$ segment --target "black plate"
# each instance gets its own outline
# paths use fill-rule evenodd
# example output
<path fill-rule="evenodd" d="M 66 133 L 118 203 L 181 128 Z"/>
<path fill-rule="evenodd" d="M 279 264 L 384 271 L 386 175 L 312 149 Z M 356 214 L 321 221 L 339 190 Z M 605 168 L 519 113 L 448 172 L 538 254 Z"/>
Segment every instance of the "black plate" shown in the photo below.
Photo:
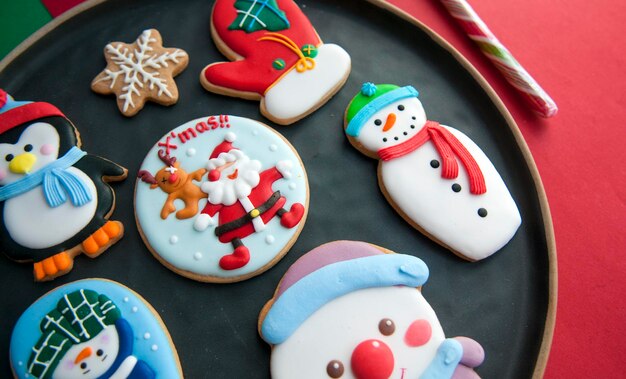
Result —
<path fill-rule="evenodd" d="M 341 45 L 352 55 L 353 71 L 344 88 L 328 103 L 312 115 L 290 127 L 275 126 L 298 150 L 308 172 L 311 193 L 309 218 L 299 239 L 285 258 L 265 274 L 241 283 L 222 285 L 200 283 L 176 275 L 153 258 L 138 236 L 133 211 L 134 176 L 146 153 L 162 134 L 186 121 L 206 115 L 224 113 L 264 120 L 258 111 L 258 103 L 209 94 L 199 85 L 198 74 L 207 63 L 224 59 L 212 43 L 209 28 L 212 3 L 205 0 L 174 2 L 169 0 L 107 1 L 75 16 L 51 31 L 23 52 L 0 73 L 0 85 L 19 100 L 48 101 L 58 106 L 79 128 L 85 150 L 120 163 L 129 169 L 129 179 L 115 186 L 118 200 L 112 219 L 124 221 L 126 237 L 95 261 L 79 256 L 71 273 L 48 283 L 32 283 L 32 266 L 0 258 L 1 311 L 0 346 L 1 377 L 9 377 L 8 350 L 11 330 L 22 311 L 43 294 L 61 284 L 84 278 L 101 277 L 117 280 L 140 293 L 159 311 L 176 345 L 186 378 L 269 378 L 269 348 L 256 333 L 258 311 L 271 296 L 284 272 L 298 257 L 322 243 L 339 239 L 363 240 L 400 252 L 419 256 L 430 266 L 431 278 L 422 291 L 436 311 L 448 336 L 467 335 L 484 345 L 487 359 L 477 371 L 485 378 L 530 378 L 538 361 L 549 309 L 551 236 L 544 225 L 541 196 L 524 156 L 509 122 L 478 81 L 452 55 L 422 29 L 376 6 L 358 0 L 299 2 L 324 41 Z M 349 144 L 341 127 L 345 108 L 364 80 L 416 86 L 429 118 L 460 129 L 481 146 L 501 173 L 521 211 L 523 223 L 512 241 L 493 257 L 478 263 L 466 263 L 411 228 L 387 203 L 378 188 L 376 173 L 377 161 L 365 157 Z M 144 29 L 155 27 L 161 32 L 165 46 L 184 48 L 190 55 L 190 66 L 176 79 L 180 93 L 179 103 L 169 108 L 149 103 L 135 118 L 124 118 L 117 110 L 114 97 L 102 97 L 90 91 L 90 80 L 104 68 L 103 47 L 110 41 L 133 42 Z"/>

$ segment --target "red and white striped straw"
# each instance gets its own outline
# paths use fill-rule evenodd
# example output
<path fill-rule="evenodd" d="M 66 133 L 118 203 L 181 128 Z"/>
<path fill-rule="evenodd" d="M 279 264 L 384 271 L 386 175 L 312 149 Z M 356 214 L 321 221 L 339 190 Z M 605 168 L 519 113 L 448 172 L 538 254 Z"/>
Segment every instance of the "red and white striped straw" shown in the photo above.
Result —
<path fill-rule="evenodd" d="M 464 0 L 440 0 L 452 16 L 460 25 L 471 39 L 476 42 L 480 49 L 494 64 L 504 76 L 509 83 L 528 99 L 533 109 L 540 115 L 544 117 L 552 117 L 557 113 L 558 107 L 551 98 L 520 64 L 515 59 L 505 46 L 497 39 L 468 3 Z"/>

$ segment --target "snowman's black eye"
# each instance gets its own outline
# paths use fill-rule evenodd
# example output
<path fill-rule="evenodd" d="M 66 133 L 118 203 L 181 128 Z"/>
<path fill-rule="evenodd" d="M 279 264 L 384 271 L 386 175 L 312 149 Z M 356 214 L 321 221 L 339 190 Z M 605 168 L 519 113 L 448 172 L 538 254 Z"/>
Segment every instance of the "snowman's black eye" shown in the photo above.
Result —
<path fill-rule="evenodd" d="M 29 152 L 33 150 L 33 146 L 30 144 L 28 144 L 24 146 L 24 151 Z"/>
<path fill-rule="evenodd" d="M 374 121 L 375 125 L 380 126 L 382 123 L 383 122 L 379 119 L 377 119 Z"/>
<path fill-rule="evenodd" d="M 403 111 L 405 108 L 405 106 L 403 105 L 398 105 L 397 109 L 400 111 Z"/>
<path fill-rule="evenodd" d="M 343 375 L 344 371 L 344 366 L 342 362 L 338 360 L 333 360 L 328 363 L 327 368 L 327 373 L 329 377 L 334 379 L 339 378 Z"/>
<path fill-rule="evenodd" d="M 14 156 L 15 155 L 9 154 L 5 156 L 6 161 L 9 162 L 12 160 L 13 160 Z"/>
<path fill-rule="evenodd" d="M 98 349 L 96 353 L 97 356 L 102 356 L 104 353 L 102 349 Z"/>
<path fill-rule="evenodd" d="M 379 330 L 383 335 L 387 336 L 392 335 L 395 331 L 395 324 L 392 320 L 388 318 L 385 318 L 380 321 L 378 326 Z"/>
<path fill-rule="evenodd" d="M 85 362 L 84 362 L 80 364 L 80 368 L 82 369 L 86 369 L 87 365 Z"/>

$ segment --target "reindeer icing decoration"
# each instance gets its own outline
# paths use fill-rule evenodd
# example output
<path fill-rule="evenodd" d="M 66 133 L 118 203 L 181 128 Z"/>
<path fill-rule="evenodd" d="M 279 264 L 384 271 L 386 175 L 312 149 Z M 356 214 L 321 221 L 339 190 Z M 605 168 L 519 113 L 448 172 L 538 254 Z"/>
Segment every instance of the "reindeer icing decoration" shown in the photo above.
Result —
<path fill-rule="evenodd" d="M 184 208 L 176 212 L 176 218 L 181 219 L 185 219 L 190 218 L 196 215 L 198 211 L 198 201 L 206 197 L 199 187 L 193 184 L 193 180 L 200 181 L 203 175 L 208 171 L 204 168 L 188 173 L 180 167 L 180 162 L 176 161 L 176 157 L 171 157 L 162 150 L 159 150 L 158 155 L 161 161 L 165 162 L 165 167 L 161 168 L 154 176 L 147 170 L 142 170 L 138 172 L 138 177 L 144 182 L 150 184 L 151 189 L 159 188 L 168 195 L 160 214 L 161 218 L 165 219 L 172 213 L 176 211 L 176 207 L 174 203 L 176 199 L 182 200 L 186 204 Z"/>

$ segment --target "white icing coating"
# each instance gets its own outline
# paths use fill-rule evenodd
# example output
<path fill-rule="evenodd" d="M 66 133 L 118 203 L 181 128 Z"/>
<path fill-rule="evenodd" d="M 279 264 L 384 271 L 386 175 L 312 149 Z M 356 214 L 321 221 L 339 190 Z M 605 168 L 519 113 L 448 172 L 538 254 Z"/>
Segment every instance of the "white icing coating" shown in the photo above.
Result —
<path fill-rule="evenodd" d="M 196 149 L 194 148 L 189 148 L 188 150 L 187 148 L 186 155 L 189 157 L 193 157 L 196 153 Z"/>
<path fill-rule="evenodd" d="M 151 346 L 151 350 L 153 351 L 157 351 L 158 349 L 158 345 L 154 344 Z"/>
<path fill-rule="evenodd" d="M 273 244 L 275 240 L 274 236 L 270 234 L 271 235 L 267 235 L 265 240 L 267 244 L 271 245 L 272 244 Z"/>
<path fill-rule="evenodd" d="M 389 197 L 402 212 L 427 233 L 453 250 L 472 260 L 484 259 L 502 248 L 513 236 L 521 224 L 521 216 L 504 182 L 490 160 L 478 146 L 459 130 L 444 126 L 467 148 L 479 166 L 485 178 L 487 193 L 480 195 L 470 194 L 468 175 L 460 160 L 458 177 L 454 179 L 445 179 L 441 177 L 441 166 L 433 168 L 430 163 L 434 159 L 441 163 L 441 159 L 431 139 L 410 154 L 387 161 L 381 161 L 379 169 L 379 179 Z M 397 101 L 381 109 L 367 121 L 356 140 L 369 150 L 374 151 L 401 143 L 409 139 L 419 132 L 426 119 L 422 105 L 416 97 Z M 396 117 L 395 125 L 385 133 L 382 130 L 390 113 L 394 113 Z M 479 216 L 478 211 L 482 207 L 488 212 L 486 217 Z M 461 189 L 458 193 L 451 189 L 454 183 L 461 185 Z M 377 126 L 374 120 L 381 120 L 381 125 Z M 405 106 L 402 112 L 397 107 L 401 105 Z"/>
<path fill-rule="evenodd" d="M 74 345 L 69 348 L 51 375 L 53 379 L 86 379 L 97 378 L 104 374 L 113 364 L 119 351 L 119 336 L 114 325 L 108 325 L 100 333 L 88 341 Z M 91 353 L 85 358 L 76 363 L 75 361 L 80 352 L 87 348 L 91 349 Z M 84 364 L 85 368 L 81 368 L 81 364 Z M 96 354 L 101 350 L 101 355 Z"/>
<path fill-rule="evenodd" d="M 293 190 L 297 187 L 296 183 L 290 183 L 288 187 L 289 187 L 289 189 Z"/>
<path fill-rule="evenodd" d="M 194 258 L 195 260 L 199 260 L 202 259 L 203 256 L 201 252 L 198 252 L 194 253 Z"/>
<path fill-rule="evenodd" d="M 152 190 L 146 183 L 137 182 L 135 201 L 136 217 L 147 241 L 155 253 L 177 269 L 197 275 L 218 278 L 238 277 L 256 272 L 274 260 L 277 254 L 283 253 L 286 247 L 295 241 L 294 237 L 302 227 L 304 220 L 292 228 L 282 227 L 278 214 L 264 225 L 266 232 L 252 234 L 242 239 L 243 244 L 250 250 L 250 261 L 243 267 L 233 270 L 222 270 L 219 265 L 219 260 L 224 256 L 232 253 L 234 249 L 233 244 L 220 242 L 214 234 L 221 213 L 219 212 L 212 217 L 200 213 L 207 203 L 207 199 L 201 199 L 198 204 L 198 215 L 189 219 L 181 220 L 171 217 L 165 220 L 161 219 L 159 215 L 160 206 L 155 208 L 155 204 L 163 204 L 167 195 L 158 189 Z M 277 132 L 254 120 L 228 115 L 229 128 L 217 128 L 202 132 L 182 143 L 179 138 L 171 137 L 202 122 L 208 123 L 209 117 L 193 120 L 176 128 L 157 141 L 163 143 L 169 137 L 169 142 L 174 144 L 179 148 L 171 150 L 171 154 L 176 157 L 185 171 L 189 172 L 206 167 L 210 163 L 216 168 L 225 163 L 228 154 L 224 154 L 224 162 L 218 162 L 223 153 L 208 163 L 208 158 L 212 153 L 213 149 L 224 141 L 229 133 L 236 137 L 232 145 L 251 159 L 260 162 L 260 172 L 277 167 L 279 161 L 291 162 L 282 166 L 285 173 L 291 173 L 291 179 L 280 178 L 272 184 L 272 191 L 278 191 L 287 199 L 283 208 L 288 211 L 295 202 L 308 206 L 308 187 L 306 174 L 297 154 Z M 164 148 L 157 146 L 155 141 L 155 146 L 150 150 L 140 168 L 154 173 L 163 167 L 163 162 L 158 158 L 157 151 Z M 193 183 L 204 189 L 212 188 L 206 174 L 201 181 Z M 183 152 L 190 148 L 196 149 L 197 155 L 190 157 L 177 155 L 178 150 Z M 173 233 L 179 237 L 177 245 L 171 245 L 168 239 Z M 221 176 L 234 174 L 232 165 L 221 172 Z M 271 234 L 276 240 L 269 246 L 266 241 L 267 232 Z M 201 264 L 194 258 L 196 252 L 202 253 Z M 277 151 L 271 152 L 267 147 L 273 144 L 277 146 Z M 290 190 L 290 182 L 296 183 L 296 189 Z M 240 201 L 236 198 L 227 200 Z"/>
<path fill-rule="evenodd" d="M 275 119 L 286 120 L 299 117 L 313 109 L 341 83 L 351 70 L 351 58 L 344 49 L 334 44 L 324 44 L 318 47 L 318 53 L 315 59 L 315 69 L 299 72 L 295 69 L 290 71 L 265 92 L 265 96 L 262 103 L 266 111 Z"/>
<path fill-rule="evenodd" d="M 133 306 L 131 309 L 132 312 L 135 313 L 138 311 L 138 307 L 137 306 Z"/>
<path fill-rule="evenodd" d="M 28 173 L 33 173 L 57 159 L 60 139 L 58 134 L 54 127 L 48 123 L 36 122 L 27 127 L 21 134 L 19 140 L 14 144 L 4 143 L 0 144 L 0 170 L 4 172 L 4 177 L 0 179 L 0 185 L 6 185 L 24 177 L 24 174 L 13 173 L 9 168 L 10 163 L 6 158 L 9 154 L 16 157 L 22 154 L 26 153 L 25 145 L 31 145 L 32 149 L 29 153 L 34 155 L 36 160 Z"/>
<path fill-rule="evenodd" d="M 10 199 L 6 200 L 3 214 L 5 225 L 12 239 L 17 243 L 30 249 L 43 249 L 64 242 L 80 232 L 94 217 L 98 201 L 96 188 L 92 180 L 80 170 L 74 167 L 66 169 L 77 175 L 87 186 L 92 195 L 92 200 L 83 206 L 77 207 L 68 201 L 52 209 L 47 203 L 44 196 L 42 186 L 38 186 L 23 194 Z"/>
<path fill-rule="evenodd" d="M 277 150 L 277 146 L 275 144 L 271 144 L 269 147 L 269 150 L 273 152 Z"/>
<path fill-rule="evenodd" d="M 144 339 L 146 340 L 150 339 L 151 336 L 149 332 L 145 332 L 147 333 L 144 333 Z"/>
<path fill-rule="evenodd" d="M 271 375 L 273 379 L 314 379 L 327 377 L 326 368 L 331 360 L 341 360 L 345 370 L 342 379 L 354 378 L 351 368 L 351 357 L 354 350 L 361 342 L 372 339 L 381 341 L 389 347 L 393 353 L 395 365 L 391 378 L 417 379 L 435 356 L 436 350 L 445 338 L 442 328 L 433 310 L 418 290 L 410 287 L 378 287 L 355 291 L 335 299 L 324 305 L 300 325 L 300 326 L 284 343 L 273 346 L 271 358 Z M 413 322 L 420 319 L 428 320 L 432 328 L 432 336 L 426 344 L 418 347 L 410 347 L 404 341 L 406 331 Z M 395 325 L 395 332 L 387 337 L 379 331 L 379 322 L 384 319 L 391 319 Z"/>
<path fill-rule="evenodd" d="M 178 241 L 178 236 L 174 235 L 172 235 L 169 240 L 172 245 L 177 243 Z"/>

